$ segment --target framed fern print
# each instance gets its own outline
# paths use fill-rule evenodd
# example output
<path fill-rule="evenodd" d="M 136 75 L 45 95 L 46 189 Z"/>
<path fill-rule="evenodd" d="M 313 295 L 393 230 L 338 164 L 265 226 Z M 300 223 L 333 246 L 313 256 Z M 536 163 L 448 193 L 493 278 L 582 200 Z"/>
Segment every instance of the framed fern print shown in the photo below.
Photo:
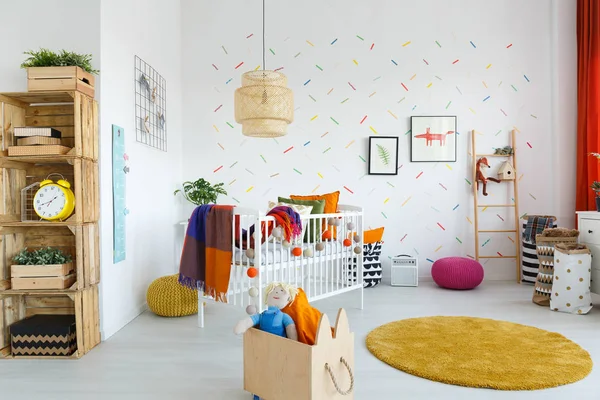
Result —
<path fill-rule="evenodd" d="M 368 174 L 373 175 L 398 175 L 398 137 L 386 136 L 371 136 L 369 139 L 369 169 Z"/>
<path fill-rule="evenodd" d="M 456 162 L 457 152 L 457 120 L 456 116 L 411 116 L 411 162 Z"/>

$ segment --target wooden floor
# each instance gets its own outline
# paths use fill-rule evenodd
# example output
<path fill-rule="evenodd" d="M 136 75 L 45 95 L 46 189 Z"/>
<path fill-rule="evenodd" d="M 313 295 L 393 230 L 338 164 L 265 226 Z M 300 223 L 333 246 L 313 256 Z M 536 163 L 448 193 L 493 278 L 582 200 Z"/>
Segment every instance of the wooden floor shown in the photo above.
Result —
<path fill-rule="evenodd" d="M 232 329 L 237 319 L 245 316 L 241 310 L 209 306 L 206 312 L 207 327 L 203 330 L 196 327 L 196 317 L 165 319 L 146 312 L 79 361 L 9 361 L 0 363 L 0 399 L 88 400 L 101 399 L 175 399 L 179 400 L 252 399 L 242 388 L 242 339 L 233 335 Z M 358 295 L 351 293 L 314 304 L 333 317 L 338 306 L 347 308 L 351 328 L 356 334 L 356 399 L 545 399 L 600 399 L 600 372 L 598 366 L 584 381 L 553 389 L 531 392 L 505 392 L 465 388 L 437 383 L 409 375 L 389 367 L 371 356 L 364 346 L 364 338 L 370 330 L 389 321 L 420 316 L 449 315 L 463 315 L 508 320 L 562 333 L 588 350 L 595 362 L 600 362 L 600 298 L 594 297 L 597 308 L 585 317 L 555 313 L 531 303 L 532 287 L 510 283 L 486 283 L 475 291 L 465 292 L 445 291 L 427 282 L 416 288 L 393 288 L 385 285 L 365 291 L 365 310 L 357 310 Z"/>

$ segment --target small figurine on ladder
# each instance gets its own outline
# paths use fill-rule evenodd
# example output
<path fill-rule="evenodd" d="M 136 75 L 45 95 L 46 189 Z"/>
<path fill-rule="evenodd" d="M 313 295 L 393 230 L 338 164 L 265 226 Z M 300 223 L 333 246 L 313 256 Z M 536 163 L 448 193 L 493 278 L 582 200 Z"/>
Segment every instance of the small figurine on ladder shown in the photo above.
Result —
<path fill-rule="evenodd" d="M 483 195 L 486 196 L 488 195 L 486 188 L 488 180 L 498 183 L 502 181 L 491 177 L 487 177 L 482 170 L 483 167 L 491 168 L 486 157 L 482 157 L 477 161 L 476 166 L 476 174 L 477 188 L 478 190 L 480 181 L 483 185 Z"/>

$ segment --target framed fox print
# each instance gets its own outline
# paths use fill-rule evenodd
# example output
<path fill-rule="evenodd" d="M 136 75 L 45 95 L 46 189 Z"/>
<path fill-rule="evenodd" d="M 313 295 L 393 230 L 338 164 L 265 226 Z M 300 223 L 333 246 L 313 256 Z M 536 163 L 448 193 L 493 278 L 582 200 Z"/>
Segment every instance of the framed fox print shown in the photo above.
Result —
<path fill-rule="evenodd" d="M 398 173 L 397 167 L 398 161 L 398 137 L 388 136 L 371 136 L 369 139 L 369 166 L 368 175 L 397 175 Z"/>
<path fill-rule="evenodd" d="M 457 120 L 456 116 L 411 116 L 411 162 L 456 162 L 457 152 Z"/>

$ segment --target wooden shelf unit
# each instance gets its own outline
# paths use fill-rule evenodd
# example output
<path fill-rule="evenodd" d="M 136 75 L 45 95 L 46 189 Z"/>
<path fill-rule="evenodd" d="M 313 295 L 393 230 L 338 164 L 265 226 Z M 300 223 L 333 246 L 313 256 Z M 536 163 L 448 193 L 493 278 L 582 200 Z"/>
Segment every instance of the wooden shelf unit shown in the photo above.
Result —
<path fill-rule="evenodd" d="M 65 222 L 72 224 L 79 224 L 97 222 L 99 215 L 99 168 L 98 163 L 84 158 L 74 158 L 65 163 L 61 162 L 55 162 L 50 159 L 46 162 L 42 163 L 19 161 L 12 160 L 8 157 L 0 157 L 0 172 L 6 179 L 0 186 L 0 197 L 4 199 L 4 207 L 0 207 L 0 223 L 21 222 L 21 190 L 32 183 L 39 182 L 47 178 L 50 173 L 60 173 L 71 185 L 71 189 L 74 193 L 76 202 L 74 212 Z M 47 221 L 39 221 L 48 224 L 54 223 Z M 27 208 L 32 209 L 33 204 L 29 204 Z M 56 180 L 58 176 L 52 176 L 52 180 Z M 31 219 L 35 216 L 27 216 Z"/>
<path fill-rule="evenodd" d="M 10 332 L 9 328 L 12 323 L 20 321 L 27 317 L 40 314 L 75 315 L 76 323 L 77 349 L 73 355 L 68 357 L 52 357 L 56 359 L 68 359 L 79 358 L 87 353 L 93 348 L 100 343 L 98 286 L 92 286 L 86 289 L 66 292 L 37 291 L 26 291 L 17 293 L 11 292 L 0 292 L 0 301 L 3 317 L 0 321 L 0 359 L 20 359 L 27 358 L 46 359 L 50 357 L 42 356 L 16 357 L 12 355 L 11 348 Z"/>
<path fill-rule="evenodd" d="M 98 161 L 98 107 L 94 99 L 77 91 L 64 91 L 66 92 L 0 93 L 0 101 L 4 107 L 3 116 L 4 125 L 2 131 L 2 149 L 6 155 L 7 147 L 17 145 L 14 135 L 14 127 L 28 126 L 33 127 L 52 127 L 62 132 L 61 144 L 72 148 L 68 155 L 87 158 L 94 161 Z"/>
<path fill-rule="evenodd" d="M 0 155 L 0 239 L 3 244 L 3 253 L 0 259 L 0 359 L 70 359 L 82 357 L 100 342 L 99 322 L 98 285 L 100 281 L 100 258 L 98 222 L 99 218 L 98 117 L 98 105 L 92 97 L 76 91 L 46 91 L 48 92 L 0 93 L 0 136 L 1 140 Z M 10 324 L 36 314 L 73 314 L 76 320 L 77 350 L 72 357 L 12 357 L 10 343 Z M 47 246 L 57 247 L 72 256 L 76 275 L 75 283 L 67 289 L 25 290 L 10 289 L 10 268 L 13 256 L 23 248 L 33 249 Z M 71 185 L 75 198 L 75 211 L 66 221 L 54 222 L 39 220 L 21 222 L 21 189 L 33 183 L 44 179 L 51 173 L 61 173 Z M 49 156 L 28 156 L 8 157 L 7 147 L 16 145 L 13 128 L 20 126 L 52 127 L 62 132 L 61 144 L 71 148 L 68 154 Z"/>

